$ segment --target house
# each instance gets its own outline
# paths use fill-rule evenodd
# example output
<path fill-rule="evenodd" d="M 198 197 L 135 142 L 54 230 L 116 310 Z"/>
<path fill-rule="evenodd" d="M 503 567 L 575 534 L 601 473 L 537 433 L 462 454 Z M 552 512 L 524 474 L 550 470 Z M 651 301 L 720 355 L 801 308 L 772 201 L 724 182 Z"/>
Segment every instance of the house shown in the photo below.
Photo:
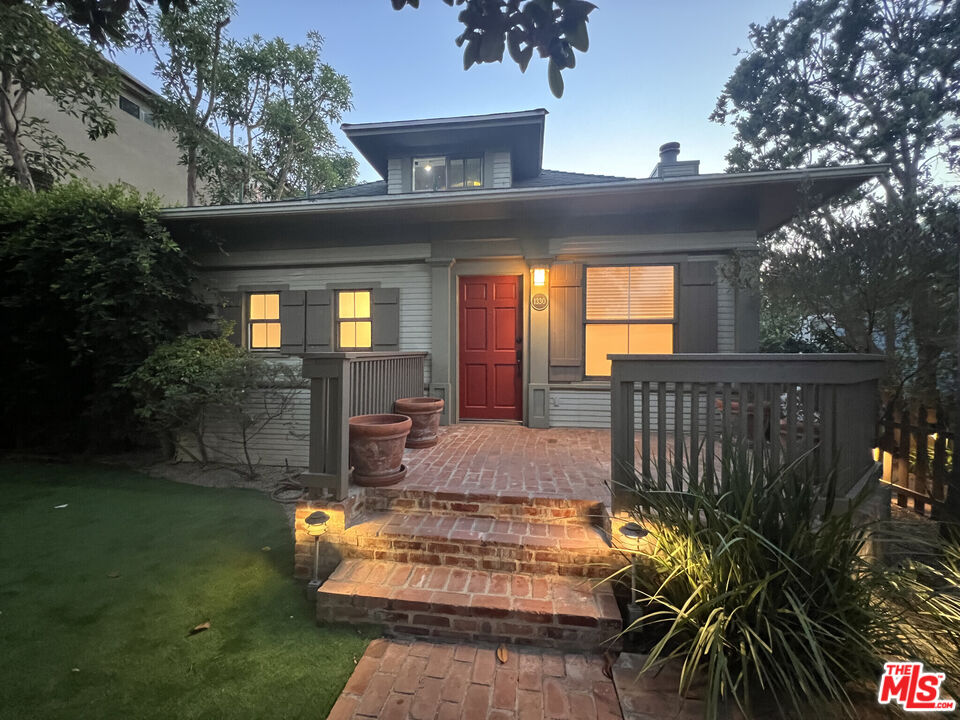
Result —
<path fill-rule="evenodd" d="M 733 254 L 754 252 L 759 236 L 789 222 L 802 202 L 825 202 L 880 174 L 884 167 L 863 165 L 735 174 L 700 174 L 698 161 L 680 159 L 678 143 L 666 143 L 648 177 L 630 178 L 556 171 L 541 167 L 547 111 L 538 109 L 503 114 L 343 125 L 344 133 L 383 180 L 291 201 L 164 210 L 161 217 L 177 239 L 197 253 L 205 280 L 226 299 L 225 316 L 235 321 L 235 340 L 255 351 L 278 357 L 330 351 L 426 351 L 424 392 L 446 399 L 444 423 L 479 420 L 512 421 L 534 427 L 608 427 L 610 421 L 609 354 L 754 352 L 758 344 L 758 301 L 754 293 L 729 284 L 720 269 Z M 266 432 L 258 449 L 265 464 L 305 465 L 305 446 Z M 305 431 L 307 397 L 291 421 Z M 646 160 L 637 157 L 639 177 Z"/>
<path fill-rule="evenodd" d="M 665 485 L 682 463 L 692 475 L 710 472 L 727 435 L 739 435 L 753 451 L 822 470 L 836 462 L 839 493 L 855 495 L 878 475 L 872 456 L 877 381 L 884 362 L 874 356 L 758 355 L 758 303 L 755 294 L 729 284 L 721 268 L 734 255 L 756 251 L 759 236 L 788 222 L 801 206 L 828 201 L 885 171 L 881 165 L 701 176 L 697 161 L 681 160 L 677 143 L 664 144 L 650 177 L 626 178 L 543 169 L 545 110 L 344 126 L 344 132 L 383 180 L 295 201 L 164 210 L 162 221 L 199 260 L 206 283 L 219 295 L 237 343 L 280 361 L 300 362 L 309 382 L 282 422 L 258 434 L 249 449 L 264 464 L 308 467 L 298 480 L 309 489 L 295 510 L 295 576 L 314 582 L 318 620 L 373 622 L 396 635 L 536 644 L 581 651 L 615 643 L 623 624 L 613 588 L 603 579 L 626 564 L 622 550 L 638 550 L 643 529 L 629 521 L 637 503 L 629 488 L 637 473 Z M 396 485 L 364 488 L 352 482 L 347 440 L 349 416 L 392 411 L 394 399 L 424 392 L 445 400 L 446 430 L 435 447 L 405 451 Z M 226 427 L 213 430 L 218 450 L 238 452 Z"/>
<path fill-rule="evenodd" d="M 151 108 L 159 96 L 146 85 L 121 68 L 116 67 L 121 82 L 120 91 L 114 102 L 112 111 L 117 133 L 91 141 L 83 124 L 79 119 L 62 113 L 50 97 L 39 92 L 30 98 L 30 114 L 45 121 L 49 129 L 59 135 L 71 150 L 83 153 L 90 161 L 92 168 L 79 168 L 77 175 L 95 185 L 120 183 L 134 188 L 143 194 L 153 193 L 159 196 L 165 204 L 186 204 L 186 169 L 180 162 L 181 156 L 174 134 L 155 125 Z"/>

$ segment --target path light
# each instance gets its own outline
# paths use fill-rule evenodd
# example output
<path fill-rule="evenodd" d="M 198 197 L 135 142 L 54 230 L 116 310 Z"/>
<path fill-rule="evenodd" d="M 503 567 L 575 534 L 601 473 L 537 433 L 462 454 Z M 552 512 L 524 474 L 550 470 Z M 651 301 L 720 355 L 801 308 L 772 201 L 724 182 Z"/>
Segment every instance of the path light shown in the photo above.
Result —
<path fill-rule="evenodd" d="M 545 268 L 535 268 L 532 270 L 533 282 L 533 287 L 544 287 L 546 284 L 546 272 L 547 272 Z"/>
<path fill-rule="evenodd" d="M 318 576 L 319 572 L 319 537 L 327 532 L 327 523 L 330 519 L 329 515 L 322 511 L 316 511 L 306 517 L 304 521 L 308 535 L 314 537 L 315 552 L 314 550 L 314 564 L 312 580 L 308 584 L 308 590 L 316 592 L 321 584 Z"/>
<path fill-rule="evenodd" d="M 643 617 L 643 610 L 637 602 L 636 578 L 637 574 L 637 558 L 639 554 L 641 540 L 648 535 L 649 531 L 636 522 L 628 522 L 621 526 L 619 530 L 624 539 L 624 545 L 631 551 L 631 593 L 630 602 L 627 607 L 627 631 L 632 632 L 633 625 Z"/>

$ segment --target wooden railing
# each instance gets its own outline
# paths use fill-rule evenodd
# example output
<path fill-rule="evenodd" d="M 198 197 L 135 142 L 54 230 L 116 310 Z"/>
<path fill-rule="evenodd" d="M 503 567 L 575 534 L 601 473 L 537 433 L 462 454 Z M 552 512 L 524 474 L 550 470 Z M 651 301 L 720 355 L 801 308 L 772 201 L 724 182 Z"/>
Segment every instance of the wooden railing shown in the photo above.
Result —
<path fill-rule="evenodd" d="M 654 479 L 663 487 L 680 484 L 684 474 L 691 478 L 721 470 L 726 437 L 744 439 L 754 450 L 768 452 L 775 462 L 790 462 L 803 455 L 823 472 L 835 465 L 840 493 L 851 492 L 875 466 L 871 449 L 875 446 L 878 403 L 877 383 L 884 369 L 883 359 L 872 355 L 730 354 L 679 354 L 638 356 L 612 355 L 611 408 L 613 510 L 617 512 L 631 509 L 637 474 Z"/>
<path fill-rule="evenodd" d="M 303 355 L 302 375 L 310 380 L 309 469 L 300 478 L 305 486 L 330 490 L 335 499 L 343 499 L 347 494 L 350 470 L 349 455 L 349 417 L 362 414 L 391 413 L 397 398 L 422 396 L 424 392 L 424 368 L 425 352 L 340 352 L 336 353 L 316 353 Z"/>

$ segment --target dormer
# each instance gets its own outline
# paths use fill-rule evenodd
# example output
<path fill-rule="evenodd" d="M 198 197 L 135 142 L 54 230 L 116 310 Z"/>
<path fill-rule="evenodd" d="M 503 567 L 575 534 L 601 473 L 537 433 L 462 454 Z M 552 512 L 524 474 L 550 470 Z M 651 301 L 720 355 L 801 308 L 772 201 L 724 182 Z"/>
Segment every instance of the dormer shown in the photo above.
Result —
<path fill-rule="evenodd" d="M 521 112 L 383 123 L 343 124 L 342 129 L 347 137 L 387 183 L 387 194 L 445 192 L 465 192 L 478 189 L 509 188 L 517 181 L 538 176 L 541 171 L 546 109 Z"/>

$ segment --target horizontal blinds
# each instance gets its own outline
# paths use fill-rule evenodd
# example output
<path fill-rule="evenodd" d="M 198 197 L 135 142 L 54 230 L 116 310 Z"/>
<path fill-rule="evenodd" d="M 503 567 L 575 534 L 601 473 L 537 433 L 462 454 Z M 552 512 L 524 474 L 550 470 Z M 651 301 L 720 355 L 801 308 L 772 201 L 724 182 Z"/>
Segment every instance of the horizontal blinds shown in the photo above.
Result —
<path fill-rule="evenodd" d="M 648 266 L 587 268 L 586 297 L 586 320 L 670 320 L 674 318 L 674 266 Z"/>

